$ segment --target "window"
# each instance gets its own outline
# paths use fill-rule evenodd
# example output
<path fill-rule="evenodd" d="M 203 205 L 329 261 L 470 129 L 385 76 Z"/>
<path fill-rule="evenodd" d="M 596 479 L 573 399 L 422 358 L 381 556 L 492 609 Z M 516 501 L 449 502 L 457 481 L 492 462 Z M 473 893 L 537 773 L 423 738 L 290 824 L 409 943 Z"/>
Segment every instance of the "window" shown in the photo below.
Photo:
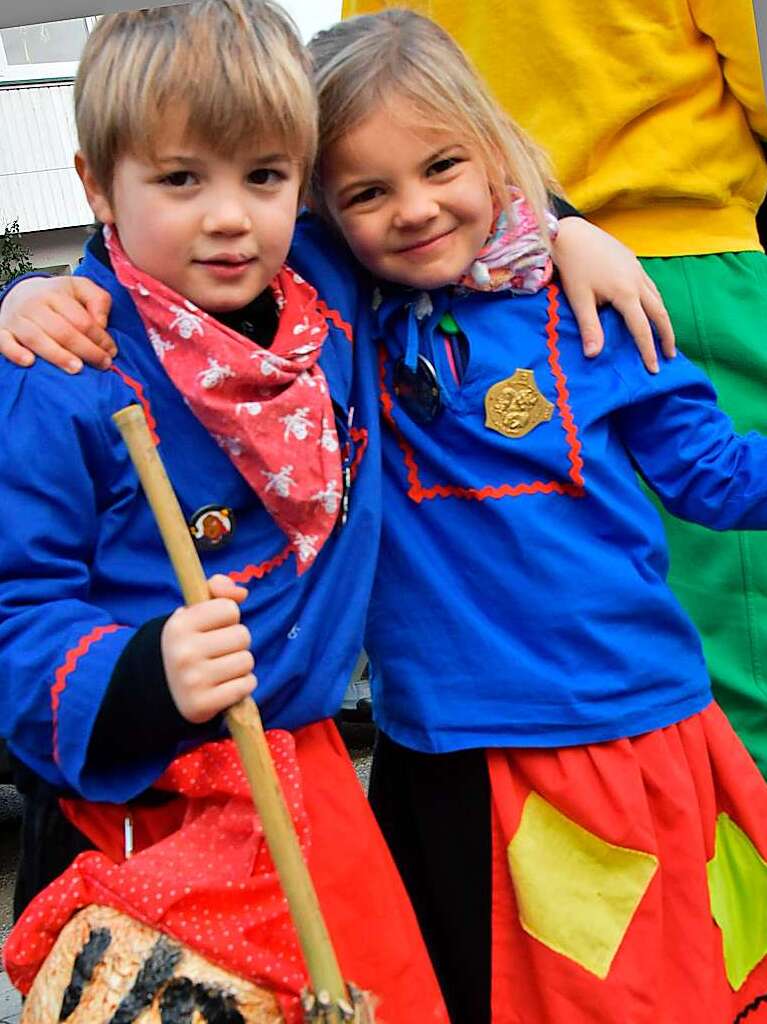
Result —
<path fill-rule="evenodd" d="M 72 272 L 72 266 L 69 264 L 59 264 L 55 265 L 36 266 L 36 270 L 43 272 L 50 276 L 61 276 L 70 275 Z"/>
<path fill-rule="evenodd" d="M 94 16 L 63 21 L 0 29 L 0 83 L 39 81 L 75 77 L 79 58 L 88 35 L 97 20 Z"/>

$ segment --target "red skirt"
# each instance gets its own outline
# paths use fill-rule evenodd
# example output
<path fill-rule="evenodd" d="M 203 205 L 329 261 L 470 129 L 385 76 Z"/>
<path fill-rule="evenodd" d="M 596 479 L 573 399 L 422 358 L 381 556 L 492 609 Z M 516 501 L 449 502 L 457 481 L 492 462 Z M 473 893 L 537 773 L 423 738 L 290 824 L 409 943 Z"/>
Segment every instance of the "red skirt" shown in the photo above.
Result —
<path fill-rule="evenodd" d="M 493 868 L 493 1024 L 767 1024 L 767 785 L 717 705 L 673 726 L 630 739 L 558 750 L 496 750 L 487 752 L 492 792 Z"/>

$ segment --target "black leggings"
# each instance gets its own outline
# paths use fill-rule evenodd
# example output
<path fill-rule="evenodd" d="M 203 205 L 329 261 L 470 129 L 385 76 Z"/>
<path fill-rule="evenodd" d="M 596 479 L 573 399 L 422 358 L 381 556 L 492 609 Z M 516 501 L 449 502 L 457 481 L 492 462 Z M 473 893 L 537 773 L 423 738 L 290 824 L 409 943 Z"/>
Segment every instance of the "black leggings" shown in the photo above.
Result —
<path fill-rule="evenodd" d="M 484 749 L 436 755 L 412 751 L 379 734 L 374 754 L 369 793 L 371 805 L 409 893 L 447 1005 L 452 1024 L 491 1024 L 491 863 L 490 788 Z"/>
<path fill-rule="evenodd" d="M 68 867 L 80 852 L 93 849 L 93 844 L 67 820 L 61 811 L 55 790 L 16 761 L 13 766 L 15 783 L 24 799 L 21 835 L 21 848 L 14 895 L 14 919 L 16 920 L 34 897 Z"/>

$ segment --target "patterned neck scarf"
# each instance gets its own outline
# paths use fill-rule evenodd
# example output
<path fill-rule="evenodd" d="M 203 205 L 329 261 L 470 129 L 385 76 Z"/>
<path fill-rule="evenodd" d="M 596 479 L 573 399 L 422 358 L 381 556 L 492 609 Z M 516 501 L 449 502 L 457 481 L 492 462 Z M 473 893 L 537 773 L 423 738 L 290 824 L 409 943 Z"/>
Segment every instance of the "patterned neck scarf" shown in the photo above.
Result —
<path fill-rule="evenodd" d="M 507 209 L 498 209 L 488 239 L 471 265 L 459 278 L 456 283 L 461 288 L 483 291 L 508 291 L 521 294 L 535 293 L 551 279 L 553 268 L 552 261 L 541 233 L 536 216 L 522 192 L 514 186 L 509 190 L 511 218 Z M 547 211 L 546 220 L 552 239 L 556 237 L 558 222 L 555 216 Z"/>
<path fill-rule="evenodd" d="M 258 346 L 134 266 L 125 254 L 116 231 L 105 228 L 105 240 L 117 278 L 131 294 L 152 345 L 167 374 L 194 413 L 262 501 L 272 518 L 293 543 L 299 575 L 310 567 L 335 525 L 342 494 L 341 460 L 332 404 L 325 375 L 318 362 L 328 325 L 316 308 L 316 291 L 288 267 L 283 267 L 270 285 L 279 313 L 279 326 L 270 349 Z"/>

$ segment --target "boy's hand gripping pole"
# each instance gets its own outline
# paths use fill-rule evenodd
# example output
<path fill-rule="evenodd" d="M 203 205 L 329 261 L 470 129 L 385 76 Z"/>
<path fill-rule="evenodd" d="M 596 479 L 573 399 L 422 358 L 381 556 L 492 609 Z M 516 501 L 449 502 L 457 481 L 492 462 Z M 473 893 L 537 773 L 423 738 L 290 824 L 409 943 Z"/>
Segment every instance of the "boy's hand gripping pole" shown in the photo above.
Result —
<path fill-rule="evenodd" d="M 312 1022 L 374 1024 L 365 994 L 351 986 L 347 992 L 319 903 L 271 757 L 259 712 L 251 696 L 230 707 L 225 717 L 248 779 L 255 807 L 261 819 L 267 844 L 285 894 L 314 991 L 303 997 L 305 1020 Z M 113 418 L 125 442 L 156 520 L 187 605 L 206 600 L 210 597 L 206 578 L 189 530 L 148 428 L 143 411 L 139 405 L 131 405 L 117 412 Z"/>

